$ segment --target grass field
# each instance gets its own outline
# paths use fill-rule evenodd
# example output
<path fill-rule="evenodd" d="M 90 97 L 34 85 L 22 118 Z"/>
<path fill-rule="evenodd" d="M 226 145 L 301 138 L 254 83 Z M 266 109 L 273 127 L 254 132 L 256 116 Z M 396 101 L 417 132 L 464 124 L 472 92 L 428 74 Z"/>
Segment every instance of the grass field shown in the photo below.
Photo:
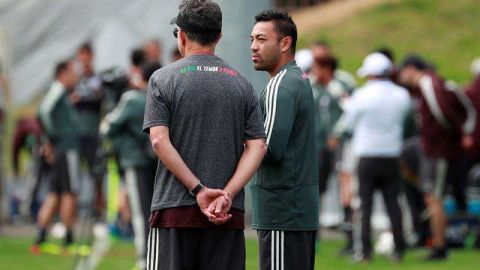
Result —
<path fill-rule="evenodd" d="M 313 32 L 301 33 L 299 41 L 299 47 L 306 47 L 314 40 L 327 40 L 332 46 L 335 52 L 340 58 L 342 68 L 351 71 L 358 69 L 364 57 L 373 50 L 381 46 L 387 46 L 393 49 L 399 61 L 406 53 L 417 52 L 423 55 L 437 66 L 440 73 L 449 79 L 465 84 L 472 78 L 469 68 L 471 62 L 474 58 L 480 56 L 480 29 L 477 24 L 480 12 L 480 5 L 478 0 L 458 0 L 454 1 L 440 0 L 402 0 L 391 3 L 385 3 L 350 18 L 340 23 L 318 29 Z"/>
<path fill-rule="evenodd" d="M 370 264 L 353 265 L 348 258 L 339 257 L 335 254 L 340 248 L 342 243 L 338 241 L 327 241 L 322 243 L 321 247 L 317 252 L 315 269 L 336 270 L 341 270 L 345 269 L 352 270 L 360 269 L 371 270 L 389 269 L 408 270 L 467 270 L 476 269 L 480 264 L 480 250 L 474 250 L 452 251 L 450 260 L 446 262 L 431 263 L 421 262 L 420 259 L 425 254 L 425 250 L 412 251 L 408 253 L 405 261 L 401 265 L 394 264 L 384 257 L 376 257 L 374 261 Z M 0 269 L 5 270 L 64 270 L 73 269 L 74 257 L 45 255 L 36 256 L 28 254 L 28 248 L 32 240 L 28 238 L 6 238 L 0 238 Z M 111 250 L 104 258 L 97 269 L 100 270 L 130 270 L 134 262 L 134 253 L 132 244 L 119 241 L 115 241 Z M 257 254 L 258 250 L 256 241 L 252 239 L 247 239 L 247 261 L 246 270 L 253 270 L 257 269 Z"/>

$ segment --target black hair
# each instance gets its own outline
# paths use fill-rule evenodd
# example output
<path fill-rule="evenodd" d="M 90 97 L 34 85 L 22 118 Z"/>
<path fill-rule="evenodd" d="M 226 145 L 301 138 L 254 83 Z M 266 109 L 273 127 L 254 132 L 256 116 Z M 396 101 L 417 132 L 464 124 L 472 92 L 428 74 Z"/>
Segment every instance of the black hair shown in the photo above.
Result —
<path fill-rule="evenodd" d="M 268 22 L 272 21 L 274 23 L 276 32 L 278 33 L 280 38 L 283 38 L 288 36 L 292 38 L 291 53 L 294 54 L 296 50 L 297 36 L 297 29 L 295 24 L 292 18 L 286 12 L 277 10 L 264 10 L 255 16 L 256 23 L 261 22 Z"/>
<path fill-rule="evenodd" d="M 313 46 L 320 46 L 330 48 L 330 45 L 328 41 L 321 39 L 322 40 L 317 40 L 312 43 Z"/>
<path fill-rule="evenodd" d="M 382 54 L 388 58 L 393 64 L 394 62 L 394 55 L 393 50 L 387 47 L 381 47 L 374 51 Z"/>
<path fill-rule="evenodd" d="M 198 26 L 199 28 L 208 29 L 222 29 L 222 13 L 220 8 L 218 4 L 210 0 L 184 0 L 180 7 L 180 13 L 184 20 L 190 24 Z M 189 40 L 197 42 L 203 45 L 210 45 L 216 42 L 219 38 L 220 32 L 213 31 L 205 33 L 198 33 L 184 30 Z"/>
<path fill-rule="evenodd" d="M 65 72 L 68 68 L 68 67 L 71 62 L 70 60 L 63 60 L 59 62 L 58 62 L 56 66 L 55 67 L 55 71 L 54 75 L 56 79 L 61 75 L 61 73 Z"/>
<path fill-rule="evenodd" d="M 150 78 L 156 70 L 160 69 L 162 66 L 158 63 L 147 63 L 141 66 L 143 80 L 148 82 Z"/>
<path fill-rule="evenodd" d="M 432 69 L 432 67 L 420 56 L 416 54 L 409 54 L 409 55 L 405 57 L 402 63 L 401 67 L 403 68 L 408 66 L 412 66 L 417 69 L 422 71 L 425 70 Z"/>
<path fill-rule="evenodd" d="M 86 42 L 82 44 L 78 49 L 79 53 L 81 51 L 85 51 L 90 54 L 93 54 L 93 48 L 90 42 Z"/>
<path fill-rule="evenodd" d="M 321 67 L 329 68 L 333 73 L 338 67 L 338 62 L 336 58 L 334 57 L 322 57 L 324 58 L 316 59 L 315 62 Z"/>
<path fill-rule="evenodd" d="M 145 55 L 143 50 L 136 48 L 138 49 L 134 49 L 131 53 L 131 63 L 136 66 L 141 66 L 145 61 Z"/>

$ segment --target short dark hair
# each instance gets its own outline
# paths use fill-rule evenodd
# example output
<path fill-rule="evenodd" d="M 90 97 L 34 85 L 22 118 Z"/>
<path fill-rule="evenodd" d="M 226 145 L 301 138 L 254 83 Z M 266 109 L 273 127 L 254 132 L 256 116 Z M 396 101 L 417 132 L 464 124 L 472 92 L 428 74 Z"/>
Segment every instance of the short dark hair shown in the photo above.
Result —
<path fill-rule="evenodd" d="M 54 74 L 56 79 L 64 72 L 68 69 L 68 67 L 71 62 L 68 58 L 67 60 L 63 60 L 57 63 L 55 69 L 55 74 Z"/>
<path fill-rule="evenodd" d="M 412 53 L 412 54 L 407 55 L 404 59 L 401 66 L 402 69 L 408 66 L 411 66 L 417 69 L 418 70 L 424 71 L 425 70 L 431 69 L 431 67 L 420 55 Z"/>
<path fill-rule="evenodd" d="M 387 57 L 393 64 L 394 62 L 394 54 L 392 50 L 388 47 L 381 47 L 377 49 L 376 52 L 380 53 Z"/>
<path fill-rule="evenodd" d="M 89 53 L 89 54 L 93 54 L 93 48 L 90 42 L 86 42 L 84 43 L 78 48 L 78 52 L 83 51 L 85 51 Z"/>
<path fill-rule="evenodd" d="M 145 61 L 145 55 L 143 50 L 136 48 L 138 49 L 134 49 L 131 53 L 131 62 L 133 65 L 138 66 L 142 65 Z"/>
<path fill-rule="evenodd" d="M 184 0 L 180 7 L 179 6 L 181 16 L 190 24 L 196 25 L 201 28 L 214 29 L 222 29 L 222 13 L 219 5 L 211 0 Z M 202 45 L 209 45 L 215 43 L 218 39 L 220 32 L 215 32 L 201 33 L 191 32 L 184 30 L 188 38 L 193 41 L 200 43 Z"/>
<path fill-rule="evenodd" d="M 142 66 L 141 68 L 143 80 L 148 82 L 150 78 L 156 70 L 160 69 L 161 67 L 162 66 L 158 63 L 147 63 L 143 65 Z"/>
<path fill-rule="evenodd" d="M 320 46 L 330 48 L 330 45 L 328 41 L 327 40 L 319 39 L 321 40 L 317 40 L 312 43 L 313 46 Z"/>
<path fill-rule="evenodd" d="M 324 57 L 319 59 L 315 59 L 315 61 L 320 67 L 324 67 L 330 69 L 333 73 L 338 67 L 338 62 L 336 58 L 334 57 L 328 56 L 330 57 Z"/>
<path fill-rule="evenodd" d="M 296 50 L 297 36 L 297 29 L 295 24 L 292 18 L 286 12 L 277 10 L 264 10 L 255 16 L 256 23 L 261 22 L 268 22 L 272 21 L 275 27 L 275 31 L 279 34 L 280 38 L 283 38 L 289 36 L 292 38 L 291 53 L 294 54 Z"/>

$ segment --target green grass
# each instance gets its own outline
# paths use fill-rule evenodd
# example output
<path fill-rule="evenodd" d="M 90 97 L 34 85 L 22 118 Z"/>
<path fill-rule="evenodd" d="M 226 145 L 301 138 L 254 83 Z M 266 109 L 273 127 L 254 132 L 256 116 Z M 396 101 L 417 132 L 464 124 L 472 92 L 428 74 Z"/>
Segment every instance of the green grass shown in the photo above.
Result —
<path fill-rule="evenodd" d="M 340 58 L 342 68 L 353 72 L 357 70 L 365 56 L 370 52 L 378 47 L 385 46 L 392 48 L 396 56 L 397 62 L 407 54 L 411 52 L 416 52 L 424 56 L 436 65 L 440 73 L 447 78 L 463 84 L 469 82 L 472 76 L 469 70 L 470 63 L 476 57 L 480 56 L 480 29 L 479 25 L 480 3 L 476 0 L 403 0 L 392 3 L 383 3 L 372 9 L 365 11 L 338 24 L 322 28 L 310 33 L 301 33 L 299 41 L 299 47 L 306 47 L 315 40 L 327 40 L 332 46 L 335 52 Z"/>
<path fill-rule="evenodd" d="M 399 265 L 394 264 L 384 257 L 376 257 L 372 263 L 368 265 L 355 265 L 347 258 L 338 257 L 336 254 L 342 245 L 341 241 L 326 241 L 321 244 L 321 248 L 317 252 L 315 269 L 334 270 L 354 270 L 358 269 L 369 270 L 391 269 L 406 270 L 468 270 L 473 269 L 480 264 L 480 251 L 468 250 L 452 251 L 450 260 L 445 262 L 433 263 L 420 262 L 420 258 L 425 255 L 425 251 L 412 251 L 408 252 L 405 262 Z M 28 238 L 16 238 L 2 237 L 0 240 L 0 269 L 31 270 L 29 269 L 42 270 L 62 270 L 73 269 L 74 258 L 66 256 L 58 256 L 46 255 L 36 256 L 29 254 L 28 248 L 32 240 Z M 134 253 L 132 243 L 128 243 L 120 241 L 115 241 L 110 252 L 106 255 L 97 269 L 100 270 L 130 270 L 134 263 Z M 257 241 L 253 239 L 247 239 L 247 255 L 246 270 L 253 270 L 257 269 L 258 253 Z"/>

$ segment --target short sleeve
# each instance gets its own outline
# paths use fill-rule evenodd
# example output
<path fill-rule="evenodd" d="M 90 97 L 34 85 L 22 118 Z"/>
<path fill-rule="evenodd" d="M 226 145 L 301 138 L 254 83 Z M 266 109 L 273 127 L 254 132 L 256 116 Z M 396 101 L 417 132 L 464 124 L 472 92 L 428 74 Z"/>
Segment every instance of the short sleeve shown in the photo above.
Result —
<path fill-rule="evenodd" d="M 169 104 L 168 95 L 167 93 L 172 91 L 171 86 L 166 82 L 162 80 L 158 80 L 155 74 L 150 79 L 148 84 L 147 91 L 147 95 L 145 111 L 144 115 L 143 132 L 149 133 L 149 128 L 156 126 L 170 126 L 170 118 L 171 114 Z"/>
<path fill-rule="evenodd" d="M 255 95 L 250 84 L 249 87 L 247 101 L 247 114 L 245 120 L 245 126 L 244 139 L 249 140 L 262 138 L 266 138 L 264 123 L 259 102 L 258 98 Z"/>

